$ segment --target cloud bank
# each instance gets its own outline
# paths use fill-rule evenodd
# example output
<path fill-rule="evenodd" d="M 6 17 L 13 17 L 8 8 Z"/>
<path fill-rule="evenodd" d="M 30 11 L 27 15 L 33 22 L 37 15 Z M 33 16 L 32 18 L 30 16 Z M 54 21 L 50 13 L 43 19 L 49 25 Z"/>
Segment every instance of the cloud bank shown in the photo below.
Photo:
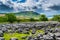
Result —
<path fill-rule="evenodd" d="M 9 10 L 10 9 L 10 10 L 14 10 L 9 12 L 18 12 L 18 11 L 37 11 L 37 12 L 48 12 L 49 10 L 50 12 L 53 11 L 54 13 L 57 12 L 58 10 L 60 10 L 60 0 L 0 0 L 0 5 L 2 7 L 2 5 L 4 5 L 7 6 L 9 9 L 6 10 Z M 0 8 L 0 10 L 4 8 Z M 13 8 L 11 9 L 11 8 Z M 4 11 L 5 11 L 5 10 Z"/>

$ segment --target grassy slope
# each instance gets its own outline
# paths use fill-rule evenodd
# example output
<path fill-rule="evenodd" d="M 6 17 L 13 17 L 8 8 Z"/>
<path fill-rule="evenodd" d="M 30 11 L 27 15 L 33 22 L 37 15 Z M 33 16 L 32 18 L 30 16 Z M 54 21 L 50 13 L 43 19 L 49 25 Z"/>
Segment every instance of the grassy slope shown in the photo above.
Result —
<path fill-rule="evenodd" d="M 4 33 L 4 36 L 5 40 L 9 40 L 10 38 L 15 37 L 19 39 L 20 40 L 28 40 L 26 39 L 22 39 L 23 35 L 25 38 L 25 36 L 29 36 L 33 34 L 31 34 L 31 31 L 29 32 L 30 34 L 26 34 L 14 33 L 13 34 L 9 33 Z M 40 33 L 42 33 L 43 35 L 44 31 L 42 30 L 38 30 L 37 29 L 36 34 L 32 35 L 35 36 L 34 37 Z"/>
<path fill-rule="evenodd" d="M 21 11 L 23 12 L 19 12 L 13 13 L 19 18 L 24 18 L 22 19 L 26 18 L 30 18 L 33 17 L 34 18 L 38 18 L 40 14 L 32 11 Z M 0 16 L 5 16 L 6 13 L 0 13 Z M 9 14 L 9 13 L 8 12 L 8 14 Z"/>

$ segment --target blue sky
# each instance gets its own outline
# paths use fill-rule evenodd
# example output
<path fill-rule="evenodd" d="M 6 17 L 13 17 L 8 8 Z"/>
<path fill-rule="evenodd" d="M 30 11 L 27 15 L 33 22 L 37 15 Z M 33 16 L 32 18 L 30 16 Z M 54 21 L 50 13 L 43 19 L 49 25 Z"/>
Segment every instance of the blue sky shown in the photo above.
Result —
<path fill-rule="evenodd" d="M 60 0 L 0 0 L 0 10 L 1 14 L 3 12 L 14 12 L 27 11 L 32 11 L 37 12 L 41 14 L 46 14 L 48 16 L 56 14 L 60 14 Z"/>
<path fill-rule="evenodd" d="M 19 2 L 23 3 L 27 0 L 19 0 Z M 18 0 L 11 0 L 15 2 Z"/>

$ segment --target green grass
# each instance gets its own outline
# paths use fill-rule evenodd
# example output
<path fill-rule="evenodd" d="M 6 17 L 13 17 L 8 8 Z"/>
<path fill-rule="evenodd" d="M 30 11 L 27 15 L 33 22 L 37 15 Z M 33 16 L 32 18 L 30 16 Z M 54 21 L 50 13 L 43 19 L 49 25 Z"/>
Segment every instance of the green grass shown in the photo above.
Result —
<path fill-rule="evenodd" d="M 20 40 L 26 40 L 21 38 L 24 36 L 28 36 L 28 34 L 24 34 L 14 33 L 12 34 L 8 33 L 4 33 L 4 36 L 5 40 L 9 40 L 10 38 L 15 37 L 19 39 Z"/>
<path fill-rule="evenodd" d="M 44 31 L 42 30 L 38 30 L 37 29 L 36 34 L 32 35 L 34 34 L 31 34 L 31 30 L 29 33 L 30 34 L 26 34 L 18 33 L 4 33 L 4 36 L 5 40 L 8 40 L 13 37 L 14 39 L 15 37 L 18 38 L 18 40 L 27 40 L 27 37 L 26 39 L 22 39 L 22 37 L 30 36 L 31 35 L 34 37 L 38 35 L 40 33 L 42 33 L 43 35 Z"/>

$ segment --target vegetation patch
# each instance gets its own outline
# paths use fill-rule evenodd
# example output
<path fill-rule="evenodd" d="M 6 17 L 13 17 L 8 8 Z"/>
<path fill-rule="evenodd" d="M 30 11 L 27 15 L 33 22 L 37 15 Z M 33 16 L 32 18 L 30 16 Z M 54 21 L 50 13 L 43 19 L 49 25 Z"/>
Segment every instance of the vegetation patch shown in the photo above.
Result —
<path fill-rule="evenodd" d="M 23 34 L 23 33 L 4 33 L 4 38 L 5 38 L 5 40 L 9 40 L 10 38 L 14 38 L 15 37 L 18 38 L 19 40 L 27 40 L 27 38 L 23 39 L 22 37 L 27 37 L 31 35 L 34 37 L 34 36 L 37 36 L 39 33 L 42 33 L 43 34 L 44 32 L 43 30 L 37 30 L 35 34 L 31 34 L 31 31 L 29 32 L 29 34 Z M 34 36 L 33 36 L 34 35 Z"/>

